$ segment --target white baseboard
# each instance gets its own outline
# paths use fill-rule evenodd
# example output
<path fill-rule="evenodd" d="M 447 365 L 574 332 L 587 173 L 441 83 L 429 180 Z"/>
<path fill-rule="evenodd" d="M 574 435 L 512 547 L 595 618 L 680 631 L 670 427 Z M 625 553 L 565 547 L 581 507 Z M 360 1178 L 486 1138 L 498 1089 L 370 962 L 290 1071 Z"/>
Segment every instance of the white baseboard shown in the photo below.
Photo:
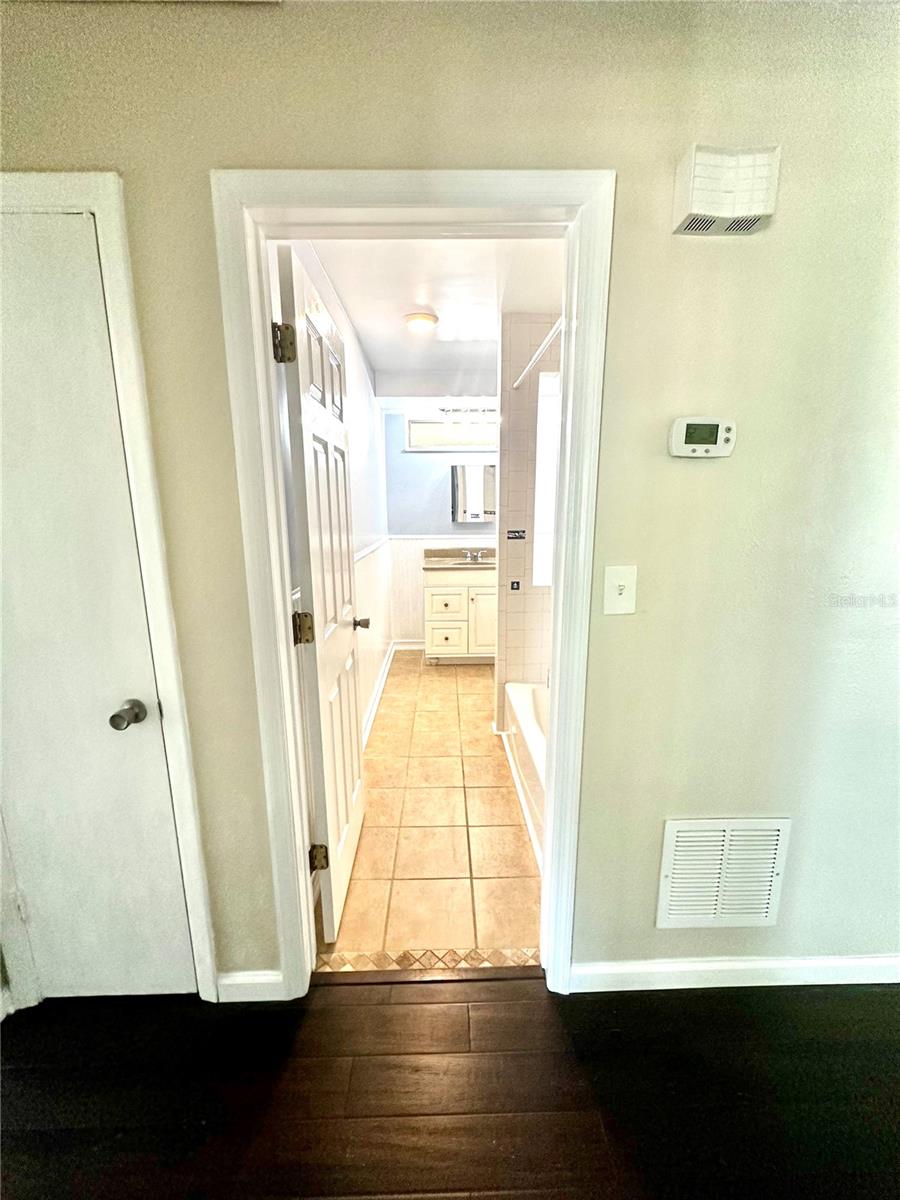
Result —
<path fill-rule="evenodd" d="M 362 744 L 365 748 L 377 711 L 393 658 L 397 643 L 392 642 L 388 647 L 364 718 L 362 732 Z"/>
<path fill-rule="evenodd" d="M 424 649 L 426 643 L 421 639 L 402 639 L 392 642 L 392 650 L 413 650 Z"/>
<path fill-rule="evenodd" d="M 570 971 L 569 992 L 652 990 L 691 988 L 792 985 L 886 983 L 900 982 L 900 955 L 872 955 L 868 956 L 833 956 L 794 958 L 713 958 L 592 962 L 573 963 Z"/>
<path fill-rule="evenodd" d="M 279 970 L 258 970 L 219 973 L 217 979 L 218 1001 L 223 1002 L 242 1002 L 284 1000 L 288 998 L 285 993 L 283 972 Z"/>
<path fill-rule="evenodd" d="M 511 735 L 507 732 L 501 732 L 500 736 L 503 744 L 515 788 L 540 874 L 543 876 L 543 849 L 538 840 L 528 801 L 514 754 L 511 750 L 510 739 Z M 495 733 L 496 728 L 492 725 Z"/>

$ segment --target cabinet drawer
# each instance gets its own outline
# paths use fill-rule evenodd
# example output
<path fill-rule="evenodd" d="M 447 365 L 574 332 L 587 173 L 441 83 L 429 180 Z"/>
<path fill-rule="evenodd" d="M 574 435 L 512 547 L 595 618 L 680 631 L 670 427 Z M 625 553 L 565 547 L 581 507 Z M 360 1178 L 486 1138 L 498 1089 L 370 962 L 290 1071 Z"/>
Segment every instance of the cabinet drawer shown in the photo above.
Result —
<path fill-rule="evenodd" d="M 425 656 L 456 655 L 468 654 L 468 621 L 428 621 L 425 627 Z"/>
<path fill-rule="evenodd" d="M 425 619 L 467 620 L 467 587 L 449 587 L 447 588 L 425 588 Z"/>

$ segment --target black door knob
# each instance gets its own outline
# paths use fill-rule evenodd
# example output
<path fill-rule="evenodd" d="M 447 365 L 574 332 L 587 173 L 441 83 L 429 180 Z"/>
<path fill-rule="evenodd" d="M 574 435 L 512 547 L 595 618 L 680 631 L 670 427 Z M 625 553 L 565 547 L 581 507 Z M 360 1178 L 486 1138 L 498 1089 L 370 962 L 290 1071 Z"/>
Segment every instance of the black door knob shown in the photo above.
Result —
<path fill-rule="evenodd" d="M 370 628 L 370 618 L 354 618 L 353 623 L 353 629 L 355 630 L 359 628 L 368 629 Z"/>

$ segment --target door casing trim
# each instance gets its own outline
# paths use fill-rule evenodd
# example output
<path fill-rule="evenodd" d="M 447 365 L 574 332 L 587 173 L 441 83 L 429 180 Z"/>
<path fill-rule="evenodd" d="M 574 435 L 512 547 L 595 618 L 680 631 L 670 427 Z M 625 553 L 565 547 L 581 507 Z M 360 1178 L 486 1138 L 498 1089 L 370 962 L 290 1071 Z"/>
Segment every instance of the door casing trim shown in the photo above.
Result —
<path fill-rule="evenodd" d="M 158 696 L 163 709 L 162 728 L 198 991 L 203 1000 L 217 1000 L 214 941 L 201 834 L 187 712 L 169 583 L 149 421 L 146 390 L 127 237 L 122 179 L 114 172 L 8 172 L 2 175 L 2 210 L 7 212 L 90 213 L 94 217 L 122 434 Z"/>
<path fill-rule="evenodd" d="M 289 625 L 287 542 L 279 484 L 275 366 L 269 349 L 270 312 L 267 243 L 272 240 L 341 237 L 417 237 L 453 234 L 479 237 L 567 237 L 564 432 L 559 492 L 562 532 L 554 552 L 553 673 L 551 686 L 545 862 L 541 920 L 542 959 L 550 989 L 564 993 L 570 989 L 578 831 L 602 395 L 615 183 L 614 171 L 498 171 L 218 170 L 210 172 L 248 595 L 280 962 L 277 972 L 266 972 L 266 994 L 272 999 L 289 999 L 304 994 L 316 952 L 312 895 L 303 843 L 310 808 L 300 739 Z M 241 998 L 239 980 L 229 977 L 228 998 Z"/>

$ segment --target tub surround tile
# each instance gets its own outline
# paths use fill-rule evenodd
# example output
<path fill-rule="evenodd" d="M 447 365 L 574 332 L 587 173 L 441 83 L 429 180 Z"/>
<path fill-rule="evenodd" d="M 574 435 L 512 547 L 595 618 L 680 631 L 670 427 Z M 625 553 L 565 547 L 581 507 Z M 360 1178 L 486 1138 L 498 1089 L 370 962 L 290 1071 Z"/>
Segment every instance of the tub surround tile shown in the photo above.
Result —
<path fill-rule="evenodd" d="M 408 788 L 405 793 L 400 824 L 405 827 L 416 826 L 466 826 L 466 807 L 464 789 L 452 787 L 424 788 Z"/>
<path fill-rule="evenodd" d="M 467 832 L 464 826 L 445 827 L 405 827 L 400 830 L 393 879 L 434 879 L 469 878 L 469 858 Z"/>
<path fill-rule="evenodd" d="M 528 833 L 523 825 L 508 826 L 491 826 L 471 827 L 469 832 L 472 860 L 472 877 L 526 877 L 538 875 L 538 870 Z"/>

